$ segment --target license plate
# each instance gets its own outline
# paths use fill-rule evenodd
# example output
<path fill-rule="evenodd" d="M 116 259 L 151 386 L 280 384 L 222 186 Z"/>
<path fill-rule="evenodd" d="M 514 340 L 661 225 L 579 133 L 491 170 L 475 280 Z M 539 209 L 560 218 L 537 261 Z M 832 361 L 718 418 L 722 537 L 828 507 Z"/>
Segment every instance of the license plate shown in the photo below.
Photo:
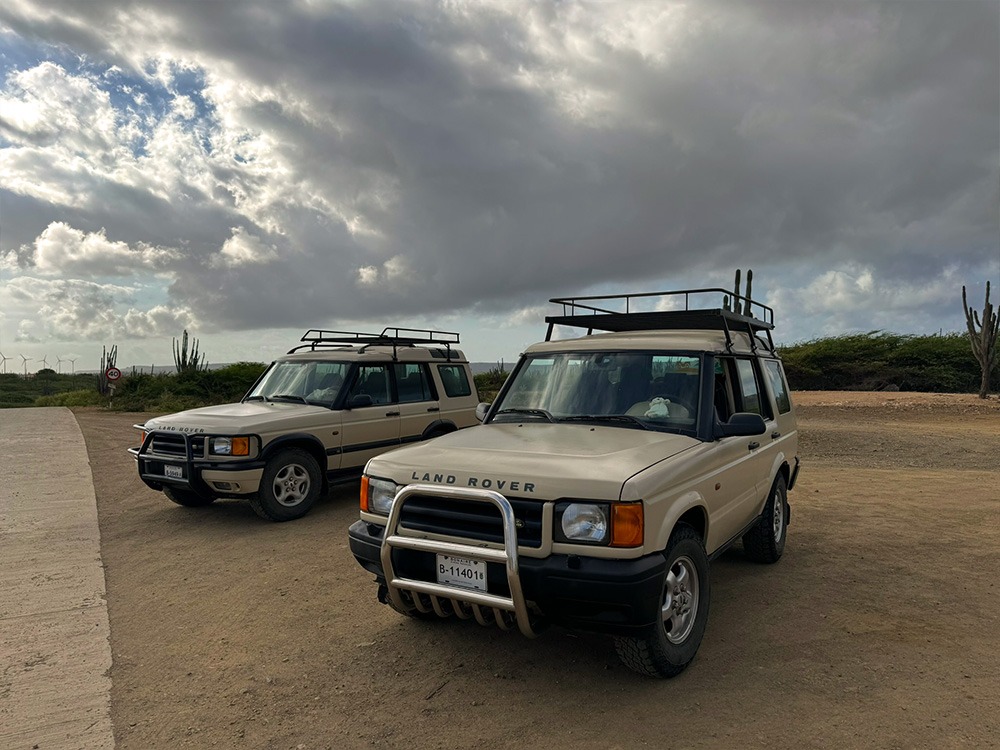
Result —
<path fill-rule="evenodd" d="M 486 563 L 478 560 L 441 554 L 437 554 L 437 582 L 442 584 L 453 585 L 487 592 Z"/>
<path fill-rule="evenodd" d="M 164 476 L 168 478 L 183 479 L 183 468 L 178 465 L 165 464 L 164 467 Z"/>

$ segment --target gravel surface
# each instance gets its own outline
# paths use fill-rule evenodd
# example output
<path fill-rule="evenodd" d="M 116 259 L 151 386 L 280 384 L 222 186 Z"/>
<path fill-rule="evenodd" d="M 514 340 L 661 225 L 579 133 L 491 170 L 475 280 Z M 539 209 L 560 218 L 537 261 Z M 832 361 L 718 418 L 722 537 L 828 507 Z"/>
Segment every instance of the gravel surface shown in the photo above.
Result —
<path fill-rule="evenodd" d="M 112 720 L 120 750 L 187 747 L 303 748 L 664 748 L 997 747 L 1000 734 L 998 651 L 1000 640 L 1000 402 L 967 396 L 924 394 L 797 393 L 804 464 L 790 499 L 792 514 L 785 556 L 776 566 L 754 565 L 736 547 L 712 564 L 712 607 L 704 642 L 690 669 L 672 681 L 643 679 L 619 665 L 609 639 L 552 628 L 535 641 L 462 622 L 421 623 L 401 617 L 375 601 L 375 586 L 348 551 L 346 529 L 357 516 L 356 484 L 335 491 L 303 519 L 282 525 L 263 522 L 246 503 L 223 501 L 202 509 L 180 508 L 141 484 L 125 448 L 136 440 L 131 425 L 146 415 L 77 411 L 88 446 L 97 494 L 112 636 Z"/>

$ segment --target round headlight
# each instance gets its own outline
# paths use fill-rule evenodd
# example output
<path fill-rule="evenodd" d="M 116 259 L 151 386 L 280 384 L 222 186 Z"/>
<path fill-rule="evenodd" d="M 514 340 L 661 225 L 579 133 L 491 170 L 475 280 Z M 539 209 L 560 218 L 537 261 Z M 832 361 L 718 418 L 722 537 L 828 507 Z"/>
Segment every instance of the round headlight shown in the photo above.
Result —
<path fill-rule="evenodd" d="M 564 508 L 561 518 L 561 529 L 567 539 L 576 541 L 601 542 L 605 540 L 608 532 L 608 520 L 606 507 L 601 505 L 582 503 L 571 503 Z"/>
<path fill-rule="evenodd" d="M 394 482 L 387 480 L 370 478 L 368 483 L 369 493 L 369 508 L 371 512 L 388 515 L 391 509 L 398 487 Z"/>

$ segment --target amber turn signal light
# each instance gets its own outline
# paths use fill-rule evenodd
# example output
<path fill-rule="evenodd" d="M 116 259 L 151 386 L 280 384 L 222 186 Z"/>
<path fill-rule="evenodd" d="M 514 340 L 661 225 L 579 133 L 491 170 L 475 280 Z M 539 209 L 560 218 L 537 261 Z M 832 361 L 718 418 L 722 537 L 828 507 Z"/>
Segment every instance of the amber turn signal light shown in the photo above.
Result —
<path fill-rule="evenodd" d="M 612 536 L 610 546 L 615 547 L 642 547 L 644 535 L 644 524 L 643 505 L 640 501 L 633 503 L 613 503 L 611 524 Z"/>

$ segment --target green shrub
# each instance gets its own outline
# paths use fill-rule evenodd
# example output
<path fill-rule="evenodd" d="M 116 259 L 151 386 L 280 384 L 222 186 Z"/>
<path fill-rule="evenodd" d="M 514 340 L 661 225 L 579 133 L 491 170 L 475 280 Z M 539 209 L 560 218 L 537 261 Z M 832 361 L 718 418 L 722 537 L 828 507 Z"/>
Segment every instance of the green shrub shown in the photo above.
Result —
<path fill-rule="evenodd" d="M 866 333 L 824 338 L 779 348 L 791 388 L 797 390 L 879 390 L 893 385 L 901 390 L 933 392 L 976 392 L 980 377 L 979 368 L 971 353 L 966 335 L 956 333 L 926 336 L 905 335 L 873 331 Z M 998 371 L 992 381 L 995 390 L 1000 377 Z"/>
<path fill-rule="evenodd" d="M 102 396 L 94 389 L 70 391 L 49 396 L 43 396 L 36 398 L 33 405 L 41 407 L 53 406 L 77 407 L 107 405 L 107 398 Z"/>
<path fill-rule="evenodd" d="M 486 372 L 475 374 L 474 379 L 479 396 L 481 400 L 492 401 L 502 387 L 509 373 L 505 369 L 502 361 Z"/>

